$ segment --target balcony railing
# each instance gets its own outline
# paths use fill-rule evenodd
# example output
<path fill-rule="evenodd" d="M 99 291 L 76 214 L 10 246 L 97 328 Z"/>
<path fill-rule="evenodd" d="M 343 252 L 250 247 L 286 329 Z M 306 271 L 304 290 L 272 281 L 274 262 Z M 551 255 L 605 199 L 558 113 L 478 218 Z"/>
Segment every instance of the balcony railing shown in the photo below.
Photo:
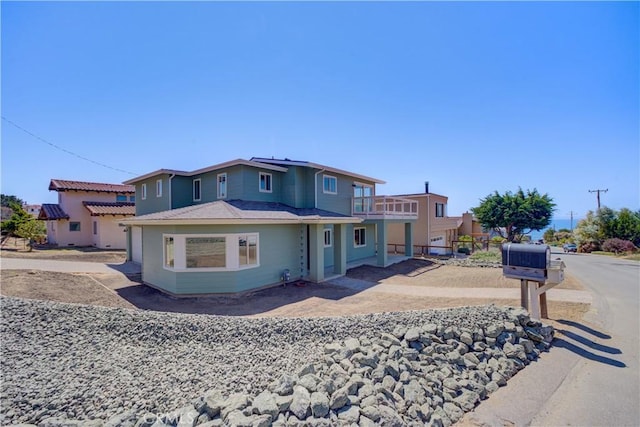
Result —
<path fill-rule="evenodd" d="M 417 219 L 418 215 L 418 201 L 415 200 L 384 196 L 370 196 L 368 197 L 354 197 L 352 200 L 352 215 L 360 217 L 382 219 L 395 217 L 409 219 Z"/>

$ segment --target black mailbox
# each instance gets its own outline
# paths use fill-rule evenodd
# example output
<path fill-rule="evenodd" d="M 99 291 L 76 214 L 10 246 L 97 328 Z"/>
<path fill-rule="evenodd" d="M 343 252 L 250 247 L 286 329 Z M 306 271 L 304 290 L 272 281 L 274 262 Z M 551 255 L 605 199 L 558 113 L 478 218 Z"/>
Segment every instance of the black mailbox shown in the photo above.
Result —
<path fill-rule="evenodd" d="M 547 270 L 549 267 L 551 259 L 551 254 L 550 247 L 546 245 L 507 243 L 502 245 L 502 255 L 503 273 L 504 277 L 545 282 L 547 275 Z"/>

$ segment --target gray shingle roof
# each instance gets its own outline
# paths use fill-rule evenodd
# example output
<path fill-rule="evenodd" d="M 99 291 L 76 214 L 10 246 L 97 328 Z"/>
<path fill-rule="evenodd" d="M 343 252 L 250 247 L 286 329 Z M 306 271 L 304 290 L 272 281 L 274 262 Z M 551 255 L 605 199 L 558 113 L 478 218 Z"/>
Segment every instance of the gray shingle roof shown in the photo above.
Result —
<path fill-rule="evenodd" d="M 217 223 L 238 222 L 266 222 L 299 223 L 320 221 L 361 222 L 362 219 L 318 209 L 299 209 L 281 203 L 234 200 L 228 201 L 217 201 L 139 216 L 122 222 L 127 223 L 139 223 L 150 222 L 157 223 L 204 222 L 213 224 Z"/>

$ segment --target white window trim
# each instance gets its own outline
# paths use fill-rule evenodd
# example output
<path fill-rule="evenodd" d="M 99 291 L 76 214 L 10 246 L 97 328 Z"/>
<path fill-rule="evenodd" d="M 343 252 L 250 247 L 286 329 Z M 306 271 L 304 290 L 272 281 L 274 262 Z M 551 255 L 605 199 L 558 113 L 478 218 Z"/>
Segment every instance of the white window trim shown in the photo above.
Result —
<path fill-rule="evenodd" d="M 156 179 L 156 197 L 162 197 L 163 188 L 162 187 L 162 179 L 158 179 L 157 181 Z"/>
<path fill-rule="evenodd" d="M 163 256 L 162 263 L 165 270 L 177 272 L 215 272 L 238 271 L 260 267 L 260 242 L 259 233 L 253 232 L 249 233 L 206 234 L 163 234 Z M 186 238 L 215 238 L 217 237 L 225 238 L 226 245 L 225 249 L 226 253 L 226 257 L 225 261 L 226 267 L 187 268 L 186 263 Z M 239 246 L 239 236 L 256 236 L 256 264 L 240 265 Z M 166 255 L 165 238 L 173 238 L 174 252 L 174 266 L 170 267 L 166 265 Z"/>
<path fill-rule="evenodd" d="M 227 173 L 221 173 L 217 175 L 217 198 L 220 199 L 225 199 L 227 198 L 228 188 L 228 180 Z M 225 190 L 224 194 L 221 193 L 221 189 L 220 185 L 221 183 L 220 178 L 222 177 L 226 178 L 225 179 Z"/>
<path fill-rule="evenodd" d="M 366 228 L 364 227 L 354 227 L 354 248 L 359 248 L 366 247 Z M 364 244 L 356 244 L 356 238 L 355 240 L 356 230 L 364 230 L 365 242 Z M 361 234 L 362 236 L 362 233 Z"/>
<path fill-rule="evenodd" d="M 337 191 L 338 186 L 338 182 L 337 177 L 329 175 L 323 175 L 323 193 L 328 194 L 334 194 L 332 195 L 338 194 L 338 189 Z M 325 179 L 327 179 L 328 178 L 334 180 L 336 190 L 334 191 L 327 190 L 325 187 Z"/>
<path fill-rule="evenodd" d="M 324 246 L 325 248 L 332 247 L 333 243 L 333 234 L 331 229 L 324 229 Z M 327 245 L 327 235 L 328 237 L 329 242 Z"/>
<path fill-rule="evenodd" d="M 273 183 L 273 177 L 271 173 L 263 172 L 259 172 L 259 180 L 258 184 L 259 188 L 259 191 L 265 193 L 272 193 Z M 267 189 L 262 189 L 260 184 L 263 176 L 268 176 L 269 188 Z"/>
<path fill-rule="evenodd" d="M 147 184 L 145 183 L 144 182 L 141 186 L 141 200 L 146 200 L 147 194 Z"/>
<path fill-rule="evenodd" d="M 193 180 L 193 201 L 201 201 L 202 195 L 202 180 L 199 178 Z M 196 196 L 196 181 L 198 184 L 198 190 L 199 188 L 198 194 L 199 192 L 197 199 Z"/>

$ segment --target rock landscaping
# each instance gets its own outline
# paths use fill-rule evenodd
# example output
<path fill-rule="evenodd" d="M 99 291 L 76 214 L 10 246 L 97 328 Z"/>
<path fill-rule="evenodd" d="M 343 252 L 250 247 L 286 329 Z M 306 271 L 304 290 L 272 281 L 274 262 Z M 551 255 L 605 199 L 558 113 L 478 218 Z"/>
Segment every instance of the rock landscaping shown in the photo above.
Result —
<path fill-rule="evenodd" d="M 151 312 L 8 298 L 1 298 L 2 380 L 0 396 L 0 424 L 31 424 L 41 426 L 265 426 L 394 426 L 417 425 L 450 426 L 549 347 L 554 329 L 531 320 L 524 309 L 484 306 L 325 318 L 246 318 Z"/>

